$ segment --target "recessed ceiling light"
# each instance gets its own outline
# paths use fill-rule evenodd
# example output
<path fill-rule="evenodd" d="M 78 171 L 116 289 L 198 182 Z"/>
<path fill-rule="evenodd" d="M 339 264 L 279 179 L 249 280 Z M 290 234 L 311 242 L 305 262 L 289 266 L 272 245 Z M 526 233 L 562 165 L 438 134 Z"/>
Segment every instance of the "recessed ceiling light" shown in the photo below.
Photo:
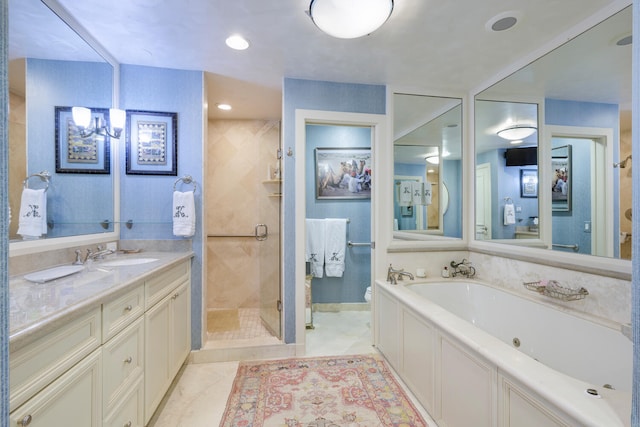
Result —
<path fill-rule="evenodd" d="M 626 36 L 625 36 L 616 41 L 616 45 L 619 46 L 624 46 L 631 45 L 632 43 L 632 35 L 628 35 Z"/>
<path fill-rule="evenodd" d="M 228 37 L 225 42 L 226 42 L 227 46 L 233 49 L 238 50 L 244 50 L 248 48 L 249 46 L 249 42 L 243 37 L 239 35 L 233 35 L 229 37 Z"/>
<path fill-rule="evenodd" d="M 222 103 L 220 104 L 216 104 L 217 108 L 221 110 L 228 111 L 232 109 L 231 105 Z"/>
<path fill-rule="evenodd" d="M 522 14 L 521 12 L 513 11 L 508 11 L 497 15 L 492 18 L 485 24 L 485 28 L 490 31 L 499 32 L 507 30 L 515 26 L 521 18 Z"/>

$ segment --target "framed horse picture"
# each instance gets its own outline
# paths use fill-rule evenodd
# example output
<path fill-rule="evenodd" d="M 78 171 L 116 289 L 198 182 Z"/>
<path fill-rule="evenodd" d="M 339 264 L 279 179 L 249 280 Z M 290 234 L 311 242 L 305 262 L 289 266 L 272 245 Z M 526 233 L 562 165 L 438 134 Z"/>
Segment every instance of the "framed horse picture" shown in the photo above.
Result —
<path fill-rule="evenodd" d="M 372 186 L 372 161 L 370 148 L 315 148 L 316 199 L 370 199 Z"/>

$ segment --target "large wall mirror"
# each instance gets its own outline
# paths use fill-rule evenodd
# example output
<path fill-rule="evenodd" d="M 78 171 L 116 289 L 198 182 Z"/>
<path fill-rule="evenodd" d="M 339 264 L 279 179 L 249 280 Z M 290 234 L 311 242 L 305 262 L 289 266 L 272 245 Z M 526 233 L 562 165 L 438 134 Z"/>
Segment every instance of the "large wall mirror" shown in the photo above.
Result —
<path fill-rule="evenodd" d="M 475 101 L 475 162 L 476 174 L 475 239 L 526 246 L 541 247 L 555 251 L 620 259 L 631 259 L 631 138 L 631 114 L 632 10 L 629 6 L 477 95 Z M 510 128 L 514 135 L 504 135 L 503 131 Z"/>
<path fill-rule="evenodd" d="M 393 96 L 394 181 L 393 186 L 393 236 L 395 240 L 408 240 L 461 239 L 462 233 L 462 99 L 419 95 L 396 93 Z"/>
<path fill-rule="evenodd" d="M 110 142 L 107 137 L 76 140 L 69 114 L 64 114 L 55 107 L 85 106 L 94 109 L 104 109 L 112 107 L 114 96 L 114 67 L 62 19 L 40 0 L 9 0 L 9 82 L 10 98 L 9 137 L 9 201 L 12 214 L 9 228 L 12 256 L 26 244 L 30 249 L 72 236 L 102 235 L 115 234 L 114 223 L 116 219 L 114 191 L 114 176 L 117 171 L 111 157 Z M 46 189 L 46 217 L 41 236 L 17 234 L 22 193 L 26 189 Z M 77 155 L 71 151 L 88 149 L 96 155 Z"/>

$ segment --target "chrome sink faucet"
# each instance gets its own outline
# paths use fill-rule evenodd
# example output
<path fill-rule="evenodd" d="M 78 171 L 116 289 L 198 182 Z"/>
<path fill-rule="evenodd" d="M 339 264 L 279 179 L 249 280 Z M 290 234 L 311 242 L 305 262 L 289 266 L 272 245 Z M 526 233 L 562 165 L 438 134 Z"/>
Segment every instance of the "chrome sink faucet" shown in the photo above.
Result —
<path fill-rule="evenodd" d="M 414 277 L 412 273 L 406 272 L 402 269 L 393 269 L 392 265 L 390 264 L 387 275 L 387 281 L 391 284 L 397 284 L 398 281 L 402 281 L 404 276 L 408 276 L 410 280 L 414 280 Z"/>
<path fill-rule="evenodd" d="M 87 249 L 86 254 L 84 260 L 81 259 L 81 250 L 77 249 L 75 252 L 76 256 L 76 260 L 71 264 L 76 265 L 83 265 L 89 261 L 93 261 L 104 258 L 104 256 L 115 253 L 115 251 L 110 249 L 106 249 L 98 245 L 97 252 L 93 252 L 90 248 Z"/>

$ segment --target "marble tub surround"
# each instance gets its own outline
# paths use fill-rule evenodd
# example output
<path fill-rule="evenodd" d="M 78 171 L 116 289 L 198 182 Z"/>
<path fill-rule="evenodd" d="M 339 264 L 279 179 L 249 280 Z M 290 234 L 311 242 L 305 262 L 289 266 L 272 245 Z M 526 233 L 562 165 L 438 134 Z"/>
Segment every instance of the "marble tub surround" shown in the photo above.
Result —
<path fill-rule="evenodd" d="M 623 324 L 628 324 L 631 320 L 631 281 L 575 271 L 529 262 L 472 252 L 468 258 L 476 268 L 476 279 L 520 293 L 555 305 L 564 309 L 578 312 Z M 571 288 L 577 288 L 584 287 L 590 294 L 583 299 L 575 301 L 563 301 L 540 295 L 525 289 L 522 282 L 533 282 L 541 280 L 556 280 L 560 285 Z"/>
<path fill-rule="evenodd" d="M 9 336 L 10 350 L 14 351 L 58 328 L 61 324 L 85 313 L 125 293 L 146 277 L 157 273 L 192 257 L 194 253 L 190 251 L 170 252 L 148 252 L 128 255 L 120 254 L 111 255 L 103 261 L 90 262 L 83 271 L 63 278 L 44 283 L 35 283 L 27 281 L 21 274 L 10 277 L 9 286 Z M 104 267 L 101 263 L 122 258 L 130 259 L 135 257 L 156 258 L 158 261 L 142 264 L 118 267 Z"/>

